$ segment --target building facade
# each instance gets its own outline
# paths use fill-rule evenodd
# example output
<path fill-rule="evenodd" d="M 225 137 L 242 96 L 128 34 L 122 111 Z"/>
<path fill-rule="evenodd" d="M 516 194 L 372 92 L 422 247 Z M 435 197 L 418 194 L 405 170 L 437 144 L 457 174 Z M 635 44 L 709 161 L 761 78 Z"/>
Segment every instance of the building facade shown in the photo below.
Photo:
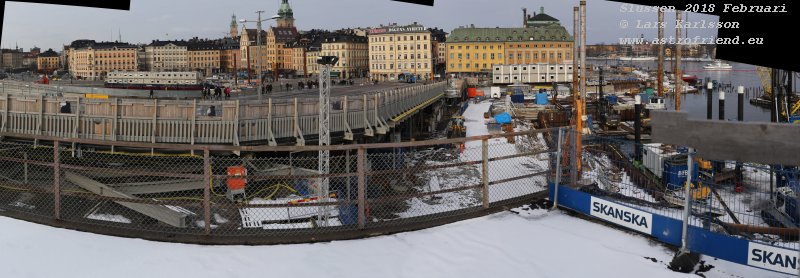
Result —
<path fill-rule="evenodd" d="M 321 45 L 321 56 L 334 56 L 339 57 L 339 61 L 331 68 L 331 74 L 333 77 L 346 78 L 359 78 L 366 77 L 369 70 L 369 55 L 367 37 L 358 36 L 353 33 L 343 31 L 334 33 L 324 39 Z"/>
<path fill-rule="evenodd" d="M 473 26 L 456 28 L 451 33 L 447 39 L 447 72 L 452 74 L 474 76 L 488 76 L 492 71 L 493 65 L 517 64 L 534 64 L 538 63 L 553 64 L 559 64 L 571 61 L 573 57 L 572 48 L 574 39 L 563 26 L 559 24 L 557 19 L 543 13 L 543 8 L 542 12 L 532 17 L 526 16 L 527 20 L 524 28 L 477 28 Z"/>
<path fill-rule="evenodd" d="M 240 43 L 238 37 L 233 37 L 231 38 L 225 38 L 221 39 L 220 50 L 220 68 L 222 72 L 234 74 L 239 67 L 240 56 L 240 51 L 239 47 Z"/>
<path fill-rule="evenodd" d="M 51 49 L 49 49 L 42 53 L 37 56 L 37 71 L 41 73 L 46 73 L 50 74 L 57 70 L 61 68 L 60 55 Z"/>
<path fill-rule="evenodd" d="M 297 76 L 310 77 L 318 73 L 318 68 L 316 65 L 316 58 L 319 54 L 322 40 L 331 33 L 323 30 L 312 29 L 301 34 L 296 40 L 286 44 L 284 48 L 291 49 L 292 57 L 292 69 Z"/>
<path fill-rule="evenodd" d="M 262 30 L 261 33 L 261 46 L 257 46 L 257 36 L 258 32 L 257 29 L 248 29 L 243 26 L 239 43 L 240 59 L 239 68 L 254 72 L 258 72 L 257 67 L 265 69 L 270 68 L 265 65 L 266 61 L 266 49 L 262 46 L 266 40 L 266 31 Z"/>
<path fill-rule="evenodd" d="M 146 69 L 149 71 L 154 71 L 158 72 L 165 71 L 186 71 L 189 69 L 188 58 L 188 45 L 186 41 L 160 41 L 156 40 L 144 47 Z"/>
<path fill-rule="evenodd" d="M 433 46 L 431 32 L 422 25 L 415 23 L 407 26 L 400 26 L 393 24 L 371 29 L 368 36 L 369 64 L 370 77 L 375 80 L 405 80 L 412 75 L 425 80 L 433 78 L 434 59 L 433 54 Z"/>
<path fill-rule="evenodd" d="M 205 74 L 205 76 L 210 76 L 221 72 L 221 46 L 218 41 L 198 40 L 195 38 L 194 40 L 190 40 L 187 46 L 187 61 L 189 70 L 201 72 Z"/>
<path fill-rule="evenodd" d="M 108 72 L 121 71 L 136 71 L 138 66 L 138 54 L 137 47 L 128 43 L 114 42 L 96 42 L 92 40 L 77 40 L 70 45 L 68 57 L 69 71 L 72 76 L 79 79 L 102 80 L 106 76 Z"/>
<path fill-rule="evenodd" d="M 24 56 L 23 52 L 18 49 L 2 49 L 2 68 L 9 68 L 14 69 L 23 67 L 23 56 Z"/>
<path fill-rule="evenodd" d="M 540 63 L 536 64 L 494 65 L 492 71 L 492 84 L 516 84 L 520 83 L 531 84 L 538 84 L 567 83 L 572 81 L 572 64 L 555 64 Z"/>

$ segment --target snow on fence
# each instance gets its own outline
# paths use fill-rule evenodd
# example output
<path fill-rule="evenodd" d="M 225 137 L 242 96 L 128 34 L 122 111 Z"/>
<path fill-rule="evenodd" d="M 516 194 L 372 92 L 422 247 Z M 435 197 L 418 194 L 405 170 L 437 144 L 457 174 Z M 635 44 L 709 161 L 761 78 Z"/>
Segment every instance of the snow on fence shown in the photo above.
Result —
<path fill-rule="evenodd" d="M 627 141 L 585 135 L 583 142 L 585 147 L 580 156 L 580 174 L 574 183 L 569 176 L 577 170 L 569 160 L 576 153 L 571 141 L 575 133 L 571 132 L 563 137 L 562 155 L 566 160 L 561 166 L 563 177 L 557 191 L 554 183 L 550 182 L 550 199 L 555 199 L 556 190 L 558 205 L 628 229 L 649 235 L 663 242 L 695 252 L 741 264 L 793 275 L 798 274 L 798 226 L 800 222 L 798 200 L 800 170 L 796 167 L 761 165 L 747 162 L 721 161 L 695 156 L 691 149 L 655 143 L 637 145 Z M 691 176 L 692 186 L 686 191 L 687 176 Z M 688 219 L 687 224 L 684 242 L 683 219 Z"/>
<path fill-rule="evenodd" d="M 66 139 L 62 142 L 39 142 L 35 145 L 0 141 L 0 215 L 99 233 L 183 242 L 248 244 L 311 241 L 360 237 L 374 234 L 423 228 L 478 216 L 501 209 L 505 206 L 545 197 L 552 147 L 547 145 L 542 135 L 555 131 L 551 129 L 453 139 L 381 144 L 362 144 L 331 146 L 331 173 L 318 173 L 317 146 L 289 147 L 251 146 L 241 150 L 242 156 L 227 156 L 238 147 L 126 143 L 112 148 L 102 141 Z M 327 193 L 317 185 L 323 177 L 328 177 L 330 186 Z M 242 167 L 247 170 L 240 176 L 230 176 Z"/>

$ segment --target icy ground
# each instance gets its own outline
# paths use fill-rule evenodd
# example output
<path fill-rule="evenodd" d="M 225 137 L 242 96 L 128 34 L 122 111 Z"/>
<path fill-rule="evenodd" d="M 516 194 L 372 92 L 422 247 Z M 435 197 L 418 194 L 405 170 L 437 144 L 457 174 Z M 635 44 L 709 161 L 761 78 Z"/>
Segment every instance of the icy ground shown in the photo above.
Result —
<path fill-rule="evenodd" d="M 699 277 L 671 272 L 666 266 L 672 255 L 671 251 L 642 237 L 556 212 L 519 209 L 520 214 L 505 212 L 425 230 L 359 240 L 341 241 L 326 243 L 270 246 L 202 246 L 166 243 L 98 235 L 56 228 L 0 217 L 0 265 L 3 269 L 3 277 L 247 277 L 530 277 L 649 277 Z M 715 267 L 702 274 L 708 277 L 784 277 L 779 274 L 704 257 L 705 262 Z"/>

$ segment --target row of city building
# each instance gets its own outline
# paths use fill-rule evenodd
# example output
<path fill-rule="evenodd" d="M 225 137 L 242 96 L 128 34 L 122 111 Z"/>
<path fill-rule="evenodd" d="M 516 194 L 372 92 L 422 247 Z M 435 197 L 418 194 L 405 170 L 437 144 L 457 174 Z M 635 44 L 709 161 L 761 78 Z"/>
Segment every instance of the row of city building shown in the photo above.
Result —
<path fill-rule="evenodd" d="M 572 59 L 572 35 L 554 18 L 546 14 L 542 8 L 531 16 L 524 12 L 522 26 L 515 28 L 478 28 L 470 25 L 456 28 L 449 33 L 437 28 L 429 28 L 417 22 L 407 25 L 389 24 L 371 28 L 355 28 L 332 31 L 320 30 L 298 31 L 295 25 L 294 14 L 287 0 L 282 0 L 274 26 L 259 30 L 241 26 L 235 15 L 231 19 L 229 36 L 219 39 L 199 39 L 164 41 L 157 40 L 150 43 L 137 45 L 121 42 L 98 42 L 91 40 L 75 40 L 59 53 L 50 50 L 37 56 L 37 67 L 42 73 L 65 68 L 75 78 L 102 79 L 111 71 L 200 71 L 207 75 L 221 73 L 280 74 L 286 76 L 313 76 L 320 71 L 315 59 L 320 56 L 338 56 L 340 61 L 332 68 L 332 75 L 339 78 L 366 77 L 377 80 L 396 80 L 414 76 L 420 79 L 430 79 L 446 74 L 491 76 L 494 65 L 537 64 L 563 64 Z"/>

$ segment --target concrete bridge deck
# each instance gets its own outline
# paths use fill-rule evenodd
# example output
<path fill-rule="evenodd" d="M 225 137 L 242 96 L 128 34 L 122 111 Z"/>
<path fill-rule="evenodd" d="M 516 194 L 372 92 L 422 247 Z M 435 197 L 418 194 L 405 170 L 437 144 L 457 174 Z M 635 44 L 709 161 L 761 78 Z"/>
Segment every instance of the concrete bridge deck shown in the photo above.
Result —
<path fill-rule="evenodd" d="M 253 96 L 227 100 L 196 100 L 136 99 L 117 97 L 104 99 L 86 98 L 84 94 L 61 88 L 56 92 L 44 88 L 40 91 L 22 92 L 4 87 L 5 91 L 0 98 L 0 136 L 21 137 L 32 135 L 114 141 L 189 144 L 228 144 L 233 145 L 263 143 L 276 146 L 281 141 L 304 146 L 307 137 L 317 137 L 319 102 L 314 91 L 277 93 L 260 100 Z M 395 123 L 433 103 L 444 95 L 446 81 L 428 84 L 416 84 L 386 83 L 379 85 L 335 87 L 332 96 L 331 132 L 344 134 L 345 140 L 353 140 L 353 130 L 359 130 L 365 137 L 386 134 Z M 62 110 L 63 104 L 69 104 L 70 110 Z M 208 111 L 212 106 L 215 113 L 209 116 Z"/>

